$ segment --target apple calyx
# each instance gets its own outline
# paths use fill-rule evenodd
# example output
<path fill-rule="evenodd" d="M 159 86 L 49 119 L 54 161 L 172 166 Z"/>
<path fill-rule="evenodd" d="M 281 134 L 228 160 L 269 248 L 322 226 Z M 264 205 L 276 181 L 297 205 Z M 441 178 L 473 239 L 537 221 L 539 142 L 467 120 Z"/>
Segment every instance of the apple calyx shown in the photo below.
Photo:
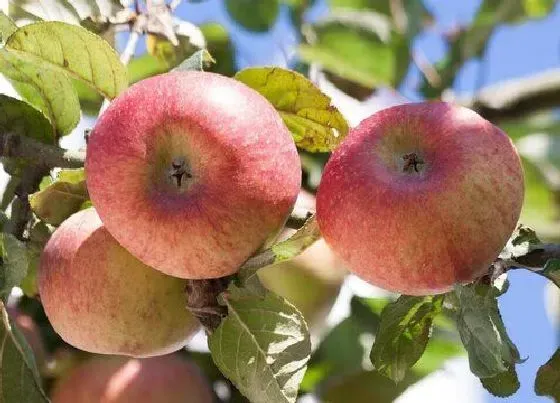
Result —
<path fill-rule="evenodd" d="M 192 178 L 193 176 L 187 163 L 185 157 L 177 157 L 172 160 L 171 164 L 171 168 L 169 170 L 169 178 L 173 184 L 180 190 L 183 188 L 188 187 L 188 180 Z"/>
<path fill-rule="evenodd" d="M 414 152 L 406 154 L 402 157 L 404 161 L 403 172 L 408 173 L 417 172 L 415 173 L 420 173 L 424 164 L 423 159 Z"/>

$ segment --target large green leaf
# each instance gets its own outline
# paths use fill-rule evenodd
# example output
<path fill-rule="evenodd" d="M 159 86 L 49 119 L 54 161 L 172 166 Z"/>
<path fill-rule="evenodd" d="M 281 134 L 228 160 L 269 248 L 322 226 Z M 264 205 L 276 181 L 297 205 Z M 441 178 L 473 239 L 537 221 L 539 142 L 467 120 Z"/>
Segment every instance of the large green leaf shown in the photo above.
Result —
<path fill-rule="evenodd" d="M 69 134 L 78 123 L 80 118 L 80 107 L 78 98 L 70 80 L 65 74 L 49 64 L 36 64 L 36 58 L 23 52 L 0 49 L 0 72 L 12 81 L 15 87 L 24 98 L 43 113 L 49 120 L 58 135 Z"/>
<path fill-rule="evenodd" d="M 456 315 L 457 327 L 463 343 L 468 353 L 470 368 L 473 373 L 480 378 L 495 378 L 498 382 L 490 380 L 485 386 L 499 384 L 499 378 L 513 378 L 503 373 L 514 371 L 514 365 L 520 361 L 519 352 L 507 334 L 504 324 L 500 315 L 496 296 L 492 287 L 487 285 L 456 286 L 455 295 L 457 299 Z M 499 391 L 501 395 L 510 395 L 517 390 L 515 382 L 506 382 L 512 389 Z"/>
<path fill-rule="evenodd" d="M 235 78 L 262 94 L 278 111 L 290 130 L 297 146 L 311 152 L 324 152 L 333 150 L 346 136 L 349 130 L 347 122 L 342 115 L 331 103 L 331 99 L 320 91 L 313 83 L 297 72 L 277 68 L 248 68 L 236 74 Z"/>
<path fill-rule="evenodd" d="M 414 297 L 410 296 L 402 296 L 386 307 L 382 314 L 380 328 L 371 352 L 371 359 L 374 367 L 382 374 L 397 382 L 403 381 L 407 372 L 420 358 L 424 352 L 430 336 L 433 320 L 436 315 L 441 312 L 443 301 L 443 296 Z"/>
<path fill-rule="evenodd" d="M 26 245 L 10 234 L 6 233 L 0 233 L 0 246 L 1 254 L 0 277 L 0 297 L 4 298 L 8 296 L 14 286 L 18 286 L 25 277 L 28 269 L 28 257 Z"/>
<path fill-rule="evenodd" d="M 0 301 L 0 403 L 12 403 L 16 402 L 27 403 L 47 403 L 48 400 L 41 388 L 39 374 L 30 348 L 24 338 L 10 320 L 6 311 L 4 304 Z"/>
<path fill-rule="evenodd" d="M 40 66 L 49 63 L 82 80 L 93 87 L 107 98 L 114 98 L 128 86 L 127 73 L 116 52 L 106 41 L 84 28 L 60 22 L 39 22 L 22 27 L 12 34 L 6 44 L 7 49 L 34 56 L 36 64 Z"/>
<path fill-rule="evenodd" d="M 9 133 L 17 135 L 30 137 L 43 142 L 52 144 L 55 143 L 55 135 L 49 121 L 45 117 L 42 113 L 25 102 L 0 94 L 0 130 L 4 133 Z"/>
<path fill-rule="evenodd" d="M 279 0 L 261 0 L 257 1 L 251 0 L 226 0 L 225 2 L 227 11 L 236 22 L 248 30 L 260 32 L 268 31 L 272 26 L 276 20 L 279 12 Z"/>
<path fill-rule="evenodd" d="M 39 191 L 29 196 L 29 200 L 32 210 L 39 218 L 47 223 L 54 225 L 59 225 L 72 214 L 80 210 L 89 199 L 85 180 L 84 169 L 69 170 L 69 169 L 60 171 L 56 181 Z"/>
<path fill-rule="evenodd" d="M 220 300 L 228 309 L 228 315 L 209 337 L 209 347 L 216 364 L 220 369 L 251 402 L 258 403 L 296 402 L 299 385 L 303 377 L 310 354 L 311 346 L 307 326 L 300 312 L 284 299 L 267 291 L 263 297 L 231 285 L 227 292 L 221 295 Z"/>
<path fill-rule="evenodd" d="M 302 60 L 308 63 L 318 63 L 327 70 L 341 77 L 371 88 L 381 85 L 396 85 L 401 79 L 408 64 L 408 53 L 408 46 L 403 37 L 394 31 L 388 18 L 373 12 L 364 11 L 360 12 L 346 11 L 340 11 L 315 25 L 310 28 L 312 34 L 307 35 L 311 43 L 301 45 L 299 51 Z"/>
<path fill-rule="evenodd" d="M 549 396 L 555 399 L 556 402 L 560 401 L 560 349 L 558 349 L 547 363 L 539 368 L 535 382 L 535 391 L 538 396 Z"/>

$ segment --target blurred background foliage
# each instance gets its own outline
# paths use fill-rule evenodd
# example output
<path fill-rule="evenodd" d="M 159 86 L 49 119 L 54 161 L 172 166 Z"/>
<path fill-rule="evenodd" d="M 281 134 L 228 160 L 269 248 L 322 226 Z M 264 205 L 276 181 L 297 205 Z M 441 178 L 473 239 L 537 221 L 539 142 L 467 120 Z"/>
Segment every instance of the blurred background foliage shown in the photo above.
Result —
<path fill-rule="evenodd" d="M 379 108 L 408 100 L 435 99 L 451 100 L 473 108 L 506 131 L 519 148 L 526 174 L 526 196 L 521 220 L 536 230 L 542 238 L 558 242 L 560 235 L 560 67 L 487 86 L 488 51 L 496 32 L 505 27 L 542 23 L 551 15 L 558 15 L 560 8 L 555 0 L 483 0 L 476 2 L 474 15 L 466 21 L 441 26 L 435 15 L 438 1 L 395 0 L 184 0 L 170 3 L 174 9 L 172 34 L 157 26 L 143 37 L 127 67 L 131 83 L 170 70 L 200 48 L 207 48 L 217 62 L 209 69 L 231 77 L 241 68 L 261 64 L 282 65 L 304 73 L 329 95 L 353 125 Z M 405 380 L 397 385 L 370 370 L 369 349 L 378 328 L 381 309 L 393 298 L 376 290 L 377 298 L 351 297 L 349 316 L 328 322 L 328 314 L 342 286 L 343 277 L 327 278 L 302 263 L 298 270 L 305 272 L 294 296 L 294 286 L 287 283 L 284 293 L 299 306 L 316 306 L 321 308 L 315 343 L 315 350 L 302 385 L 301 395 L 311 393 L 331 403 L 391 402 L 409 386 L 442 366 L 449 357 L 465 354 L 457 334 L 446 315 L 437 318 L 434 334 L 423 357 Z M 9 0 L 8 13 L 20 24 L 42 19 L 80 24 L 102 35 L 122 53 L 129 39 L 128 27 L 132 24 L 135 7 L 147 5 L 122 4 L 114 0 Z M 87 355 L 65 344 L 52 330 L 35 296 L 36 288 L 31 284 L 17 301 L 18 310 L 31 316 L 37 324 L 49 358 L 40 367 L 47 387 Z M 222 401 L 241 402 L 246 400 L 220 375 L 207 352 L 191 349 L 182 353 L 197 362 L 211 380 L 222 387 L 216 389 Z M 327 154 L 311 154 L 301 151 L 305 188 L 312 192 L 316 189 Z M 75 84 L 87 125 L 99 111 L 103 98 L 76 79 Z M 419 37 L 427 33 L 438 36 L 443 57 L 428 57 L 418 45 Z M 478 65 L 470 91 L 457 91 L 458 76 L 473 63 Z M 126 23 L 108 24 L 107 17 L 124 14 Z M 552 315 L 558 315 L 558 298 L 550 297 Z M 322 269 L 334 270 L 335 263 L 323 264 Z M 320 295 L 321 301 L 309 301 L 304 298 Z M 560 25 L 556 25 L 556 31 L 549 34 L 558 36 Z"/>

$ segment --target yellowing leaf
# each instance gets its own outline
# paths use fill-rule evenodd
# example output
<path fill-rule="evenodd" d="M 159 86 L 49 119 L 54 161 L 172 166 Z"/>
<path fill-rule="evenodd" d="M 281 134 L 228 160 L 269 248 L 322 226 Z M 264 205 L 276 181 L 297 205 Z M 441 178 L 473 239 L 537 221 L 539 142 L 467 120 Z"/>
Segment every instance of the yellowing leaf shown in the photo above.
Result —
<path fill-rule="evenodd" d="M 331 103 L 331 99 L 320 91 L 313 83 L 297 72 L 276 68 L 251 68 L 243 70 L 236 74 L 235 78 L 262 94 L 278 111 L 291 132 L 298 147 L 311 152 L 327 152 L 333 150 L 344 138 L 347 134 L 349 129 L 348 124 L 342 115 Z"/>

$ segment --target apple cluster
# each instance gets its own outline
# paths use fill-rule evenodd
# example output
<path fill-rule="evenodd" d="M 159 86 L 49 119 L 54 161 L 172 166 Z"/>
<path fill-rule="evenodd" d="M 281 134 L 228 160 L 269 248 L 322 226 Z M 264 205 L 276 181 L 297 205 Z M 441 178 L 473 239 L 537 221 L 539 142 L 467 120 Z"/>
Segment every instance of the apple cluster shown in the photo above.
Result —
<path fill-rule="evenodd" d="M 161 355 L 180 349 L 198 328 L 198 322 L 186 311 L 184 291 L 187 279 L 213 279 L 235 274 L 247 259 L 276 239 L 301 189 L 301 165 L 295 144 L 279 114 L 263 96 L 236 80 L 206 72 L 172 72 L 142 81 L 117 98 L 99 118 L 88 142 L 86 165 L 87 186 L 94 207 L 74 214 L 55 231 L 42 254 L 39 281 L 41 299 L 54 329 L 71 345 L 90 352 L 145 357 Z M 388 108 L 363 121 L 334 152 L 326 166 L 317 194 L 317 219 L 325 241 L 351 272 L 375 285 L 399 293 L 422 295 L 446 292 L 456 284 L 469 282 L 483 274 L 500 252 L 517 223 L 523 199 L 523 174 L 518 155 L 507 135 L 471 110 L 441 102 L 426 102 Z M 287 269 L 268 280 L 270 288 L 290 275 Z M 343 278 L 335 276 L 335 295 Z"/>

